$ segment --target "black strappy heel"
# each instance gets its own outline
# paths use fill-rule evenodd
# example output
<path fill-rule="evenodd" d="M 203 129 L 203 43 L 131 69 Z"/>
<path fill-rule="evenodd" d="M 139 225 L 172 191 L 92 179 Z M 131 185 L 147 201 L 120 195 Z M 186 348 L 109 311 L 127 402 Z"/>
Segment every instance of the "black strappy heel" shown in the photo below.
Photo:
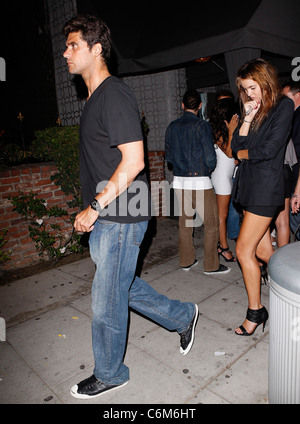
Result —
<path fill-rule="evenodd" d="M 258 310 L 253 310 L 248 308 L 247 313 L 246 319 L 251 322 L 253 323 L 257 323 L 257 325 L 254 330 L 250 334 L 242 325 L 238 328 L 243 332 L 241 334 L 236 332 L 234 333 L 240 336 L 250 336 L 254 334 L 259 325 L 263 324 L 263 332 L 264 332 L 266 321 L 267 323 L 268 317 L 268 312 L 267 310 L 264 306 Z"/>
<path fill-rule="evenodd" d="M 260 266 L 261 274 L 261 284 L 266 285 L 269 281 L 269 277 L 268 273 L 267 266 L 268 265 L 264 264 Z"/>
<path fill-rule="evenodd" d="M 236 258 L 234 257 L 232 253 L 229 249 L 230 248 L 223 248 L 221 247 L 219 242 L 218 241 L 217 251 L 218 249 L 218 254 L 219 258 L 221 255 L 225 261 L 228 262 L 236 262 Z M 232 258 L 228 259 L 223 253 L 225 252 L 230 252 L 232 254 Z"/>

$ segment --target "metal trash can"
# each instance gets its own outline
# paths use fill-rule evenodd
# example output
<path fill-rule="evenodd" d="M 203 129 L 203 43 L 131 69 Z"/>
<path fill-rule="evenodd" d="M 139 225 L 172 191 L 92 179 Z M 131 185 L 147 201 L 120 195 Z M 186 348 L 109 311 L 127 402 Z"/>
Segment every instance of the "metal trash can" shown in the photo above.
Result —
<path fill-rule="evenodd" d="M 272 256 L 269 262 L 268 269 L 270 277 L 269 332 L 269 404 L 300 404 L 300 242 L 295 242 L 285 246 L 277 250 Z"/>

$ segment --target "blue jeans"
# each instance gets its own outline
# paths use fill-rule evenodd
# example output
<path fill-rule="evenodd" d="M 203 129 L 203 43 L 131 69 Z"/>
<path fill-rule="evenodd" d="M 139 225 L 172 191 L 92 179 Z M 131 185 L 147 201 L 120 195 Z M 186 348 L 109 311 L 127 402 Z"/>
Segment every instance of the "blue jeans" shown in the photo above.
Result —
<path fill-rule="evenodd" d="M 171 300 L 157 292 L 143 280 L 135 276 L 136 266 L 139 253 L 139 249 L 148 225 L 147 221 L 130 224 L 122 224 L 98 219 L 89 240 L 91 257 L 96 266 L 96 270 L 92 288 L 92 308 L 93 312 L 92 327 L 92 341 L 95 364 L 94 375 L 101 381 L 111 384 L 121 384 L 129 380 L 129 370 L 123 362 L 127 339 L 127 332 L 129 307 L 171 331 L 183 332 L 187 329 L 194 315 L 195 307 L 193 303 L 182 303 L 177 300 Z"/>
<path fill-rule="evenodd" d="M 231 195 L 227 220 L 227 237 L 232 240 L 233 240 L 237 239 L 239 234 L 240 228 L 240 215 L 233 203 L 233 199 Z M 235 180 L 235 178 L 234 177 L 233 180 L 233 184 Z"/>
<path fill-rule="evenodd" d="M 291 210 L 290 211 L 290 227 L 293 233 L 298 241 L 300 240 L 300 212 L 296 213 L 298 214 L 293 214 Z"/>
<path fill-rule="evenodd" d="M 229 210 L 227 220 L 227 235 L 229 239 L 233 240 L 237 239 L 239 234 L 240 228 L 240 215 L 233 203 L 232 196 L 231 198 L 229 208 Z"/>

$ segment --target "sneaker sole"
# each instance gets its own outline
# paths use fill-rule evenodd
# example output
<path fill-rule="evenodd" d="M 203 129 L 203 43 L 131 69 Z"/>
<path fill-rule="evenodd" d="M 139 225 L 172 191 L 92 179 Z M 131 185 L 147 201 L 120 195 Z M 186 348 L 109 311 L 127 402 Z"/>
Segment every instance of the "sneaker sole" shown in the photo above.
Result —
<path fill-rule="evenodd" d="M 217 275 L 226 274 L 230 272 L 231 270 L 231 269 L 229 266 L 228 269 L 224 271 L 219 271 L 209 272 L 205 272 L 204 270 L 204 274 L 207 275 Z"/>
<path fill-rule="evenodd" d="M 192 333 L 192 337 L 190 342 L 186 349 L 184 351 L 180 346 L 180 353 L 184 356 L 188 354 L 192 347 L 194 341 L 195 327 L 199 316 L 199 312 L 197 304 L 195 304 L 196 309 L 195 314 L 195 318 L 193 324 Z"/>
<path fill-rule="evenodd" d="M 197 262 L 193 264 L 188 268 L 186 268 L 182 267 L 182 270 L 186 272 L 190 271 L 189 270 L 197 265 L 198 265 L 199 261 L 197 261 Z"/>
<path fill-rule="evenodd" d="M 115 387 L 109 389 L 95 395 L 89 395 L 81 394 L 77 392 L 78 388 L 78 385 L 74 385 L 70 390 L 70 394 L 74 397 L 80 399 L 91 399 L 95 398 L 112 391 L 120 388 L 123 387 L 128 384 L 128 381 L 124 383 Z"/>

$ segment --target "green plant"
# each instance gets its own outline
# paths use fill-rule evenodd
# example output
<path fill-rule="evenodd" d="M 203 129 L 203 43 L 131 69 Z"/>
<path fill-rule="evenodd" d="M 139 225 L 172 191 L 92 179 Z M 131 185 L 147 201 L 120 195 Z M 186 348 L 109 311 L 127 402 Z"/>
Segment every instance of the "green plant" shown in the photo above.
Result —
<path fill-rule="evenodd" d="M 35 194 L 31 192 L 30 194 L 19 193 L 19 196 L 9 197 L 13 206 L 13 210 L 19 213 L 25 219 L 30 222 L 29 227 L 29 235 L 35 243 L 36 248 L 40 256 L 47 255 L 50 260 L 55 263 L 63 256 L 69 253 L 83 253 L 83 247 L 80 242 L 81 236 L 74 232 L 73 226 L 71 234 L 67 236 L 64 235 L 60 224 L 56 222 L 58 218 L 67 217 L 66 221 L 73 225 L 73 220 L 69 215 L 67 211 L 56 206 L 49 207 L 43 199 L 37 198 Z"/>
<path fill-rule="evenodd" d="M 66 195 L 72 195 L 73 199 L 68 203 L 69 207 L 82 207 L 81 192 L 79 165 L 79 126 L 72 126 L 68 127 L 53 127 L 44 129 L 35 132 L 35 139 L 30 146 L 31 154 L 37 159 L 43 161 L 54 161 L 58 169 L 57 173 L 51 177 L 51 180 L 55 182 L 56 185 L 60 186 Z"/>
<path fill-rule="evenodd" d="M 79 170 L 79 126 L 74 126 L 70 127 L 53 127 L 40 130 L 35 132 L 35 138 L 29 147 L 28 155 L 38 161 L 54 161 L 58 170 L 56 174 L 51 176 L 51 180 L 58 186 L 60 186 L 63 192 L 72 199 L 67 202 L 68 208 L 73 208 L 74 212 L 70 213 L 66 210 L 55 206 L 49 208 L 45 201 L 37 197 L 34 193 L 26 194 L 20 192 L 18 196 L 10 198 L 13 206 L 13 210 L 17 212 L 25 219 L 30 222 L 28 227 L 30 236 L 34 242 L 37 250 L 40 256 L 47 255 L 50 260 L 55 263 L 62 257 L 70 253 L 83 253 L 84 248 L 81 240 L 81 236 L 74 231 L 73 224 L 77 212 L 82 206 L 80 181 Z M 62 218 L 69 223 L 72 229 L 71 234 L 66 234 L 61 225 Z"/>

